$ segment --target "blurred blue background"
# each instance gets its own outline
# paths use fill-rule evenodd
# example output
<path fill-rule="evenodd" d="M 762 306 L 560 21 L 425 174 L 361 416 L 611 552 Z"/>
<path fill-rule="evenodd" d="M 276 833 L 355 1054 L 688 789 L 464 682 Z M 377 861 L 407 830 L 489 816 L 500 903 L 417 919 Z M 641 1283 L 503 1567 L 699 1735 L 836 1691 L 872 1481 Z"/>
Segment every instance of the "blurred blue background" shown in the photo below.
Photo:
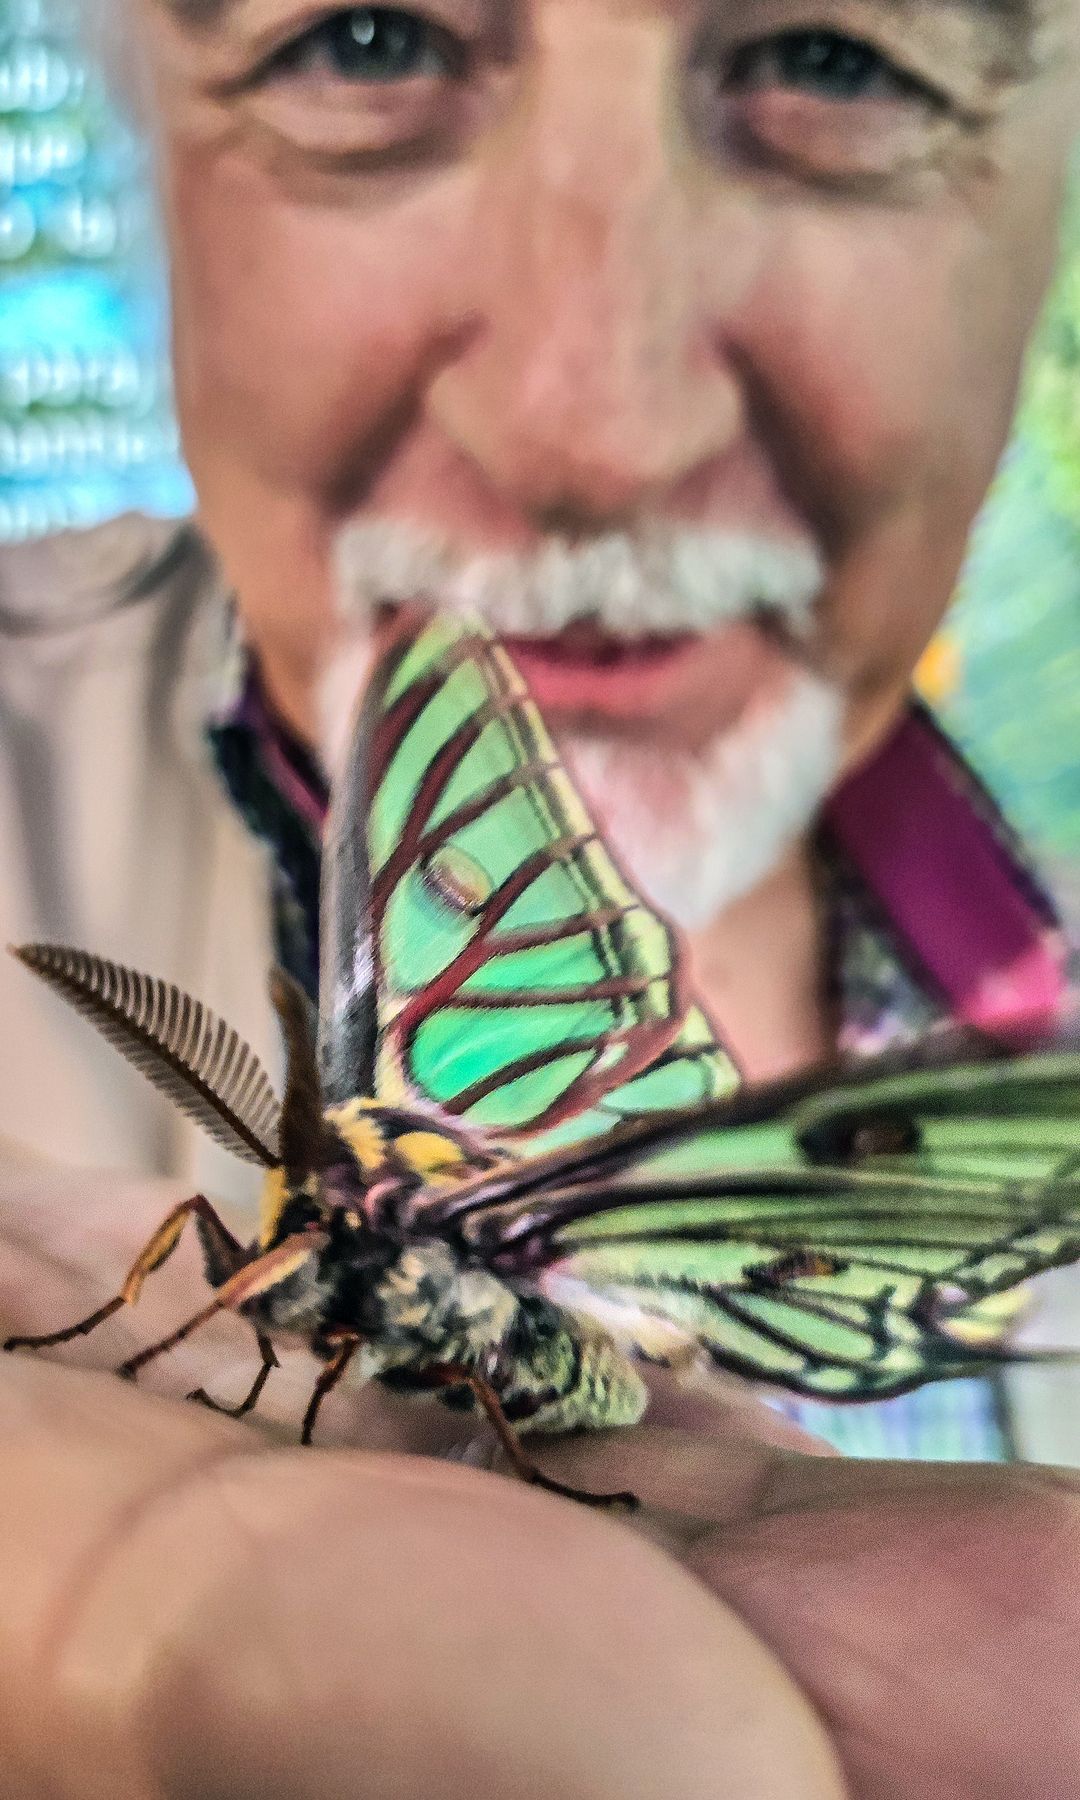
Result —
<path fill-rule="evenodd" d="M 76 35 L 77 5 L 58 0 L 0 0 L 0 540 L 18 539 L 96 521 L 132 507 L 159 513 L 181 513 L 190 505 L 190 485 L 180 462 L 171 411 L 166 361 L 167 309 L 141 147 L 107 104 L 100 78 L 81 53 Z"/>

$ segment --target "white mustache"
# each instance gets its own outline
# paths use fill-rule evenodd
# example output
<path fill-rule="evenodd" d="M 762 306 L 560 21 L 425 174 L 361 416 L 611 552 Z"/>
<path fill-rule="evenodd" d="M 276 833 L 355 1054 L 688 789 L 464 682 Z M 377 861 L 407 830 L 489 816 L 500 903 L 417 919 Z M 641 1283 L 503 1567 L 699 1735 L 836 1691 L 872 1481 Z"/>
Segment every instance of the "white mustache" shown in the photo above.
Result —
<path fill-rule="evenodd" d="M 402 521 L 355 521 L 339 533 L 337 552 L 341 604 L 345 618 L 367 628 L 378 605 L 422 600 L 458 614 L 479 614 L 498 634 L 551 635 L 579 620 L 590 620 L 625 637 L 681 631 L 704 632 L 761 610 L 781 619 L 794 636 L 803 636 L 824 580 L 823 562 L 811 546 L 768 539 L 765 535 L 654 524 L 629 532 L 607 532 L 579 542 L 554 535 L 532 552 L 467 552 Z"/>

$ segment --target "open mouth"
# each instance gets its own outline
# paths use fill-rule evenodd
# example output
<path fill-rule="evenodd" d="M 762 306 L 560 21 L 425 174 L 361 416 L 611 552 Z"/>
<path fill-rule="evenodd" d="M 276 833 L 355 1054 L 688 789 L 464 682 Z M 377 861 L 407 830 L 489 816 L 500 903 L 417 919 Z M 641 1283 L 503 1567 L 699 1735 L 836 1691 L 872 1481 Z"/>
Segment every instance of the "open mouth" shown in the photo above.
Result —
<path fill-rule="evenodd" d="M 678 653 L 695 640 L 695 634 L 687 631 L 668 634 L 655 633 L 630 639 L 620 637 L 594 621 L 580 619 L 556 633 L 544 635 L 512 634 L 504 636 L 502 641 L 515 656 L 542 658 L 553 665 L 572 669 L 586 667 L 598 672 L 603 670 L 626 671 L 643 664 L 648 665 Z"/>
<path fill-rule="evenodd" d="M 663 696 L 698 651 L 700 640 L 692 633 L 624 639 L 583 621 L 547 637 L 516 635 L 502 639 L 542 709 L 556 716 L 603 716 L 611 720 L 640 718 L 655 711 Z"/>
<path fill-rule="evenodd" d="M 758 608 L 747 617 L 728 621 L 707 632 L 690 630 L 623 636 L 593 618 L 579 619 L 548 633 L 511 632 L 500 636 L 545 717 L 555 726 L 629 737 L 645 732 L 675 744 L 701 744 L 790 674 L 802 659 L 789 622 L 770 609 Z M 380 607 L 377 631 L 388 636 L 405 627 L 412 607 Z"/>

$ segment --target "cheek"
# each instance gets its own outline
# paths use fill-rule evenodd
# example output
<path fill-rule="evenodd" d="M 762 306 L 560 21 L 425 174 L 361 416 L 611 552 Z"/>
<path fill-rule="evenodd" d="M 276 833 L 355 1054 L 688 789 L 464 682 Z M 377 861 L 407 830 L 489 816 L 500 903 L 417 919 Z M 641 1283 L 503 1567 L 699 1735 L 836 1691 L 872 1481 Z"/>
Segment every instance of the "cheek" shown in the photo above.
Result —
<path fill-rule="evenodd" d="M 187 453 L 198 480 L 201 466 L 227 452 L 267 483 L 308 493 L 331 492 L 346 501 L 346 490 L 365 460 L 365 449 L 401 406 L 453 320 L 457 199 L 449 182 L 401 200 L 324 204 L 292 198 L 264 172 L 228 158 L 178 151 L 167 171 L 166 203 L 170 229 L 177 398 Z"/>
<path fill-rule="evenodd" d="M 1021 332 L 1013 319 L 1014 358 L 1002 361 L 1002 326 L 993 297 L 998 276 L 981 243 L 955 220 L 853 211 L 810 218 L 801 227 L 789 228 L 781 253 L 768 263 L 768 279 L 753 296 L 748 323 L 748 357 L 760 367 L 763 388 L 774 395 L 780 430 L 790 438 L 798 479 L 823 527 L 839 548 L 886 511 L 908 506 L 912 497 L 965 478 L 988 460 L 986 425 L 1008 413 Z"/>
<path fill-rule="evenodd" d="M 863 741 L 885 723 L 950 598 L 971 523 L 993 473 L 1011 416 L 1022 351 L 1038 298 L 1041 239 L 1029 246 L 1037 274 L 1022 292 L 1009 265 L 1019 238 L 1014 226 L 977 219 L 947 195 L 936 208 L 872 215 L 862 208 L 827 212 L 785 229 L 784 241 L 749 305 L 741 352 L 761 393 L 763 417 L 779 464 L 826 545 L 830 577 L 822 611 L 822 659 L 856 701 L 851 723 L 854 740 Z"/>

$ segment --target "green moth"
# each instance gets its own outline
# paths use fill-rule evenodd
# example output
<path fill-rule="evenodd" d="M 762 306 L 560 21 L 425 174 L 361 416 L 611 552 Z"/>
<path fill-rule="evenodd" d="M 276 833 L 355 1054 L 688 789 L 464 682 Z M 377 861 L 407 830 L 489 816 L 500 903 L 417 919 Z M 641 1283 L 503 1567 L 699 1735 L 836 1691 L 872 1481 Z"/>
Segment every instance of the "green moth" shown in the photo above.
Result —
<path fill-rule="evenodd" d="M 519 1433 L 634 1424 L 648 1401 L 637 1363 L 701 1352 L 739 1375 L 808 1395 L 855 1401 L 883 1397 L 1000 1360 L 1016 1284 L 1080 1255 L 1080 1055 L 1002 1057 L 952 1037 L 907 1054 L 757 1087 L 743 1086 L 689 989 L 676 935 L 624 881 L 569 780 L 512 661 L 481 627 L 438 618 L 389 652 L 369 687 L 333 803 L 325 853 L 319 1012 L 280 970 L 271 980 L 289 1054 L 281 1101 L 249 1047 L 196 1001 L 159 981 L 65 946 L 27 945 L 15 954 L 95 1021 L 114 1044 L 220 1141 L 266 1169 L 259 1238 L 242 1246 L 202 1195 L 175 1207 L 139 1255 L 118 1295 L 71 1328 L 6 1346 L 59 1344 L 131 1302 L 194 1219 L 213 1295 L 197 1315 L 122 1366 L 129 1377 L 226 1307 L 252 1324 L 263 1355 L 259 1375 L 235 1413 L 251 1410 L 275 1362 L 274 1339 L 303 1339 L 323 1363 L 301 1431 L 308 1442 L 322 1398 L 348 1369 L 486 1411 L 522 1474 L 566 1493 L 525 1461 Z"/>

